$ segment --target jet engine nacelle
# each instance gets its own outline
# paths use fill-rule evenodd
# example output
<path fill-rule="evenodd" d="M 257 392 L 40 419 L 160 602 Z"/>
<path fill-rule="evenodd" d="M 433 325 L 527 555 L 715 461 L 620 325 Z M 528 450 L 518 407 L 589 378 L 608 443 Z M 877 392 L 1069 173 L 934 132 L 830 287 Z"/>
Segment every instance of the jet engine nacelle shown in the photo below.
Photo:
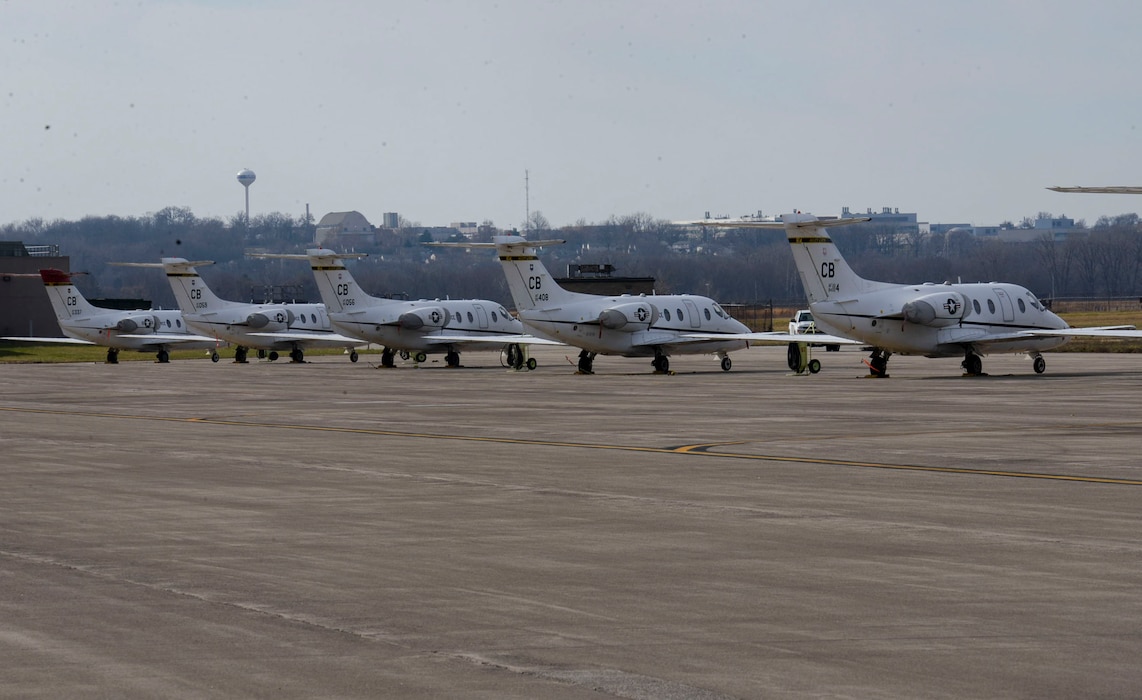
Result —
<path fill-rule="evenodd" d="M 121 319 L 115 324 L 114 328 L 117 332 L 131 334 L 147 334 L 155 332 L 158 324 L 158 320 L 155 316 L 147 314 L 148 315 L 137 315 L 125 317 Z"/>
<path fill-rule="evenodd" d="M 284 307 L 277 307 L 275 308 L 263 309 L 248 316 L 246 320 L 246 325 L 250 328 L 255 330 L 268 329 L 286 329 L 294 319 L 294 314 L 288 309 Z"/>
<path fill-rule="evenodd" d="M 651 326 L 660 316 L 656 306 L 644 301 L 617 304 L 602 311 L 598 317 L 598 321 L 604 328 L 629 332 L 645 330 Z"/>
<path fill-rule="evenodd" d="M 922 325 L 937 327 L 949 326 L 959 322 L 967 313 L 968 305 L 964 296 L 956 292 L 949 292 L 930 294 L 913 300 L 904 304 L 902 310 L 903 316 L 906 321 Z"/>
<path fill-rule="evenodd" d="M 419 330 L 427 328 L 436 329 L 442 328 L 449 322 L 449 313 L 441 307 L 425 307 L 404 313 L 399 317 L 398 322 L 401 328 L 408 330 Z"/>

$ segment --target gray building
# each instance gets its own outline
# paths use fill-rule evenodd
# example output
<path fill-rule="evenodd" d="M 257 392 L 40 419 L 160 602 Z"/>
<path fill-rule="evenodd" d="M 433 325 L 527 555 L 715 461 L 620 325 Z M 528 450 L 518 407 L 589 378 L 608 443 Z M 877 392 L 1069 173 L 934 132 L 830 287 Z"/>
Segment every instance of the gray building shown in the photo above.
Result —
<path fill-rule="evenodd" d="M 68 272 L 70 268 L 69 257 L 59 255 L 58 246 L 26 246 L 20 242 L 0 242 L 0 336 L 29 336 L 62 337 L 58 322 L 39 274 L 40 269 L 53 268 Z"/>

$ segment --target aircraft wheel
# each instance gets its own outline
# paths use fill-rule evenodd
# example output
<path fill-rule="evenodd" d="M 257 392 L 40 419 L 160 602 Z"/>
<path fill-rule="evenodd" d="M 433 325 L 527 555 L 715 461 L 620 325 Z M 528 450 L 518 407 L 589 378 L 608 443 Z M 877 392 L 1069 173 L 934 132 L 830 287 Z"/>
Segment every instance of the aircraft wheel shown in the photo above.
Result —
<path fill-rule="evenodd" d="M 972 354 L 968 354 L 965 358 L 963 365 L 966 373 L 970 375 L 980 375 L 982 372 L 982 360 L 978 355 Z"/>
<path fill-rule="evenodd" d="M 1041 356 L 1036 356 L 1033 361 L 1033 369 L 1036 374 L 1043 374 L 1046 368 L 1046 364 L 1045 359 Z"/>
<path fill-rule="evenodd" d="M 395 352 L 387 348 L 382 351 L 381 362 L 381 366 L 388 368 L 394 367 L 395 363 L 394 360 Z M 406 357 L 407 360 L 407 353 L 403 353 Z"/>
<path fill-rule="evenodd" d="M 106 359 L 107 364 L 118 364 L 118 349 L 114 348 L 109 348 L 107 352 Z"/>
<path fill-rule="evenodd" d="M 446 354 L 446 366 L 454 368 L 460 366 L 460 358 L 459 354 L 453 351 L 451 351 Z"/>
<path fill-rule="evenodd" d="M 533 358 L 529 358 L 526 363 L 527 370 L 535 370 L 537 366 L 537 361 Z"/>
<path fill-rule="evenodd" d="M 400 358 L 403 360 L 407 361 L 411 356 L 408 350 L 401 350 L 399 353 Z"/>
<path fill-rule="evenodd" d="M 257 357 L 260 359 L 264 359 L 268 356 L 264 349 L 257 349 Z M 272 360 L 276 359 L 276 353 L 270 353 L 275 356 L 270 359 Z"/>
<path fill-rule="evenodd" d="M 813 359 L 809 361 L 807 366 L 808 370 L 811 374 L 815 374 L 819 372 L 821 368 L 821 364 L 819 360 Z"/>
<path fill-rule="evenodd" d="M 290 352 L 291 361 L 296 363 L 300 363 L 304 362 L 304 352 L 300 349 L 295 349 Z"/>
<path fill-rule="evenodd" d="M 418 363 L 422 363 L 426 361 L 427 357 L 426 353 L 422 352 L 417 352 L 413 357 L 414 361 Z"/>
<path fill-rule="evenodd" d="M 798 344 L 792 342 L 788 344 L 787 357 L 787 363 L 790 370 L 797 371 L 800 369 L 801 355 Z"/>
<path fill-rule="evenodd" d="M 210 358 L 213 363 L 218 363 L 221 359 L 219 354 L 217 351 L 213 351 Z"/>
<path fill-rule="evenodd" d="M 247 363 L 247 348 L 239 346 L 235 351 L 235 363 Z"/>
<path fill-rule="evenodd" d="M 159 363 L 169 363 L 169 353 L 165 350 L 160 350 L 157 354 L 157 358 Z"/>
<path fill-rule="evenodd" d="M 720 365 L 722 370 L 726 372 L 730 371 L 732 367 L 732 361 L 729 356 L 725 356 L 721 358 Z"/>
<path fill-rule="evenodd" d="M 270 351 L 268 354 L 268 358 L 271 362 L 275 361 L 280 357 L 276 351 Z M 259 351 L 260 355 L 263 351 Z"/>

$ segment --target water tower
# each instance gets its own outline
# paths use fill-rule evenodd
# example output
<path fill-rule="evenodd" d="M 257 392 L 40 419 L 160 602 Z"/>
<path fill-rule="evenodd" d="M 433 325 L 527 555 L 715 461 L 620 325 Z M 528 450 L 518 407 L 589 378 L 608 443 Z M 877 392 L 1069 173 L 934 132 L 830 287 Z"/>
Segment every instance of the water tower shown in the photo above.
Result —
<path fill-rule="evenodd" d="M 246 224 L 248 227 L 250 221 L 249 214 L 249 186 L 255 181 L 256 177 L 255 173 L 251 170 L 247 169 L 242 169 L 237 175 L 237 180 L 245 189 L 245 204 Z"/>

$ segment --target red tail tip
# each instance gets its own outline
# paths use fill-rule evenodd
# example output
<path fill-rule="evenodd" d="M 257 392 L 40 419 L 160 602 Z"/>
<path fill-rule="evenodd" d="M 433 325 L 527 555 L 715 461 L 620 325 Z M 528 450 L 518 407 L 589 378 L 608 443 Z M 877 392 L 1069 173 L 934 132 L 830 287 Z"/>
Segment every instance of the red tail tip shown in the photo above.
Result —
<path fill-rule="evenodd" d="M 71 283 L 71 274 L 57 269 L 51 269 L 42 269 L 39 271 L 44 284 L 49 285 L 65 285 Z"/>

